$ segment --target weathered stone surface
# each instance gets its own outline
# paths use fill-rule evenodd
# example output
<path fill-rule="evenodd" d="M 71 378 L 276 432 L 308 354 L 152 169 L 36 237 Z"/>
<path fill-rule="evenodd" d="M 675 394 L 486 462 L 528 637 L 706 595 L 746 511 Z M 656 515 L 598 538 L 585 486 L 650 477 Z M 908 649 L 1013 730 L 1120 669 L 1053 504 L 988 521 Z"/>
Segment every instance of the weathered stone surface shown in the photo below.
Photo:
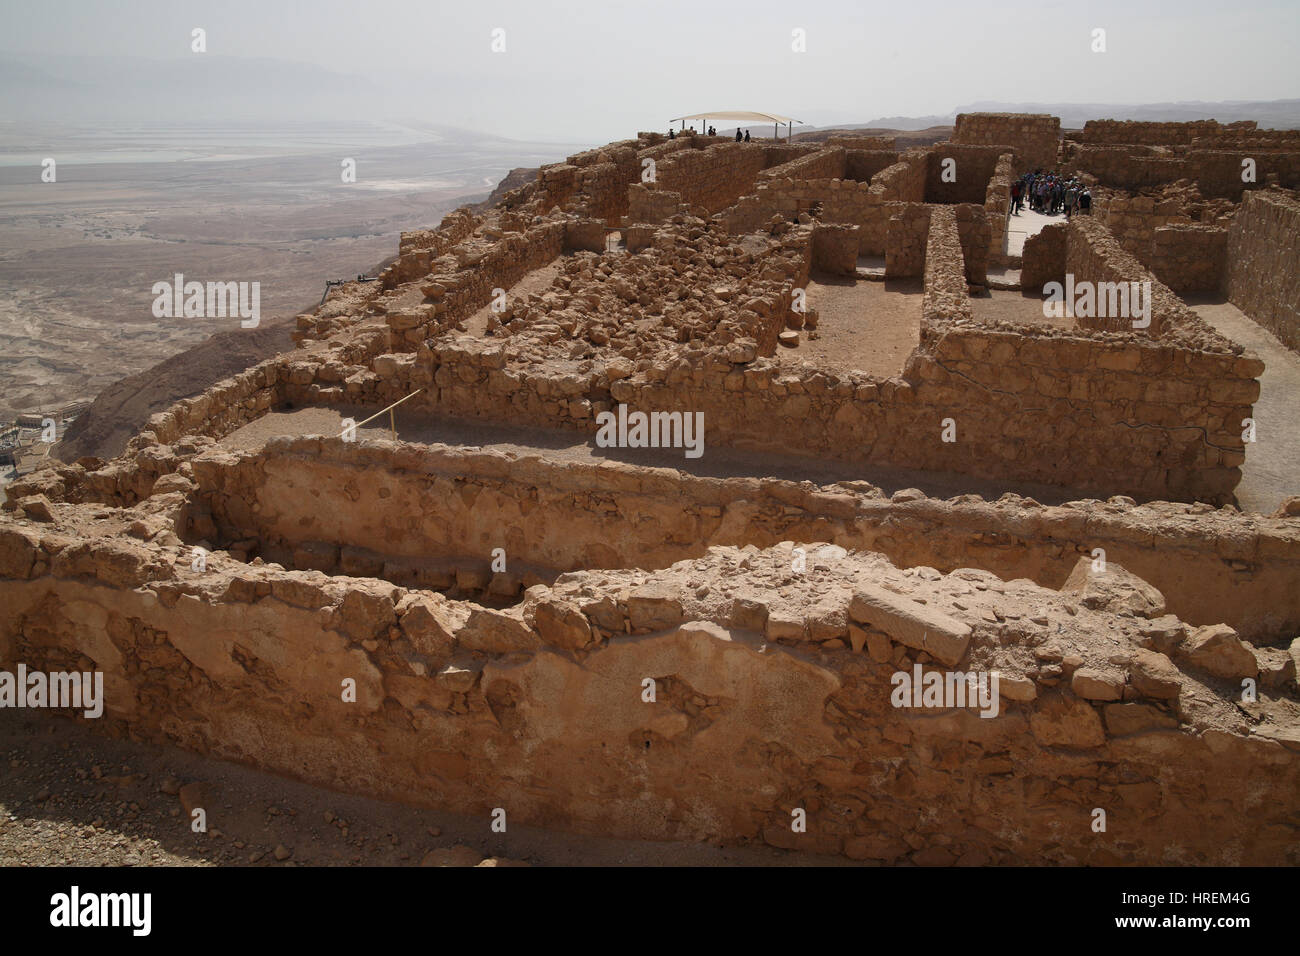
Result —
<path fill-rule="evenodd" d="M 1136 653 L 1130 666 L 1131 683 L 1138 692 L 1144 696 L 1155 699 L 1176 699 L 1181 692 L 1182 681 L 1180 673 L 1171 660 L 1163 654 L 1144 650 Z"/>
<path fill-rule="evenodd" d="M 1030 718 L 1030 728 L 1035 739 L 1044 747 L 1091 748 L 1102 746 L 1105 742 L 1105 735 L 1100 718 L 1095 708 L 1078 698 L 1054 692 L 1042 696 L 1038 707 Z"/>
<path fill-rule="evenodd" d="M 1229 678 L 1256 677 L 1258 673 L 1258 663 L 1253 653 L 1243 643 L 1232 628 L 1222 625 L 1212 625 L 1195 629 L 1181 647 L 1181 655 L 1189 666 L 1207 671 L 1215 676 Z"/>
<path fill-rule="evenodd" d="M 1124 611 L 1146 618 L 1159 618 L 1165 613 L 1166 601 L 1159 591 L 1143 580 L 1112 561 L 1105 562 L 1105 571 L 1093 571 L 1093 558 L 1080 557 L 1061 591 L 1078 593 L 1081 604 L 1086 607 L 1118 613 Z"/>
<path fill-rule="evenodd" d="M 871 625 L 906 646 L 926 651 L 944 664 L 957 664 L 965 654 L 971 632 L 969 626 L 946 615 L 894 593 L 873 585 L 864 585 L 854 592 L 849 608 L 849 616 L 857 622 Z"/>
<path fill-rule="evenodd" d="M 1080 668 L 1073 673 L 1071 680 L 1071 688 L 1075 694 L 1086 700 L 1101 701 L 1118 701 L 1123 697 L 1124 681 L 1123 676 L 1090 668 Z"/>
<path fill-rule="evenodd" d="M 672 587 L 657 583 L 651 583 L 642 586 L 627 597 L 628 617 L 632 627 L 637 630 L 659 630 L 677 625 L 682 621 L 682 610 L 677 591 Z"/>
<path fill-rule="evenodd" d="M 1109 704 L 1103 710 L 1107 732 L 1114 736 L 1120 736 L 1152 730 L 1177 728 L 1178 720 L 1151 705 L 1133 702 Z"/>

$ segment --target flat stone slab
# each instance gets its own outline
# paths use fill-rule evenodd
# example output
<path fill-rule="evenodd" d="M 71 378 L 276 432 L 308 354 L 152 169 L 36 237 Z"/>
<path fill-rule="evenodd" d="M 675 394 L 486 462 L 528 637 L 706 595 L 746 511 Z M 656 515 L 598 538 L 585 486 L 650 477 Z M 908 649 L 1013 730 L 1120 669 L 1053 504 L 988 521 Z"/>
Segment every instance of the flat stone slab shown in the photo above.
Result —
<path fill-rule="evenodd" d="M 966 653 L 971 634 L 969 626 L 941 612 L 874 585 L 864 585 L 855 591 L 849 607 L 849 615 L 854 621 L 871 625 L 908 647 L 925 651 L 940 662 L 950 665 L 956 665 Z"/>

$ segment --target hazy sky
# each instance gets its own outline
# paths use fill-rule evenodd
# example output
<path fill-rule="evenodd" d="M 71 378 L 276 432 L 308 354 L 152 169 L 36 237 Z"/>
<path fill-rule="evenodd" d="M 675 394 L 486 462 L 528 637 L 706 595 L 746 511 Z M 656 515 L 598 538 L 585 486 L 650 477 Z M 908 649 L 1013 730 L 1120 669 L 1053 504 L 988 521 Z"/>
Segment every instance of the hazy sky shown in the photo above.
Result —
<path fill-rule="evenodd" d="M 665 126 L 671 116 L 717 108 L 769 110 L 820 123 L 864 121 L 880 116 L 941 114 L 976 100 L 1133 103 L 1190 100 L 1274 99 L 1300 97 L 1300 70 L 1294 48 L 1300 33 L 1300 1 L 1210 0 L 1009 3 L 994 7 L 954 0 L 904 0 L 883 4 L 849 0 L 724 3 L 711 0 L 605 0 L 598 2 L 386 0 L 126 0 L 42 0 L 36 3 L 2 0 L 3 52 L 189 58 L 190 30 L 203 27 L 210 55 L 280 58 L 362 77 L 386 92 L 375 103 L 376 113 L 400 113 L 504 135 L 602 142 Z M 1093 28 L 1106 29 L 1106 53 L 1091 52 Z M 492 53 L 492 29 L 505 29 L 506 52 Z M 792 51 L 792 29 L 806 30 L 806 53 Z"/>

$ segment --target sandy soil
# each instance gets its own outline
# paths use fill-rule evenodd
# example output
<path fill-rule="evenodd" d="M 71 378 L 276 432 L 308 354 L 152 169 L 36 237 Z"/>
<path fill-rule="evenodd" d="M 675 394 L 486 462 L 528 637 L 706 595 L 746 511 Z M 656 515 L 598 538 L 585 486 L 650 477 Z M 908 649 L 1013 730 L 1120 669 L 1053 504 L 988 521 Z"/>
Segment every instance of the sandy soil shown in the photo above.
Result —
<path fill-rule="evenodd" d="M 859 370 L 878 377 L 892 377 L 901 373 L 907 357 L 918 344 L 923 290 L 920 279 L 876 281 L 817 275 L 808 283 L 807 307 L 818 312 L 819 323 L 815 332 L 802 329 L 798 349 L 779 348 L 776 358 L 788 362 L 804 361 L 839 370 Z"/>
<path fill-rule="evenodd" d="M 1036 289 L 1025 293 L 1014 291 L 990 290 L 985 294 L 970 297 L 970 301 L 974 317 L 982 321 L 999 321 L 1054 326 L 1060 328 L 1075 328 L 1073 317 L 1052 318 L 1043 316 L 1043 297 Z"/>

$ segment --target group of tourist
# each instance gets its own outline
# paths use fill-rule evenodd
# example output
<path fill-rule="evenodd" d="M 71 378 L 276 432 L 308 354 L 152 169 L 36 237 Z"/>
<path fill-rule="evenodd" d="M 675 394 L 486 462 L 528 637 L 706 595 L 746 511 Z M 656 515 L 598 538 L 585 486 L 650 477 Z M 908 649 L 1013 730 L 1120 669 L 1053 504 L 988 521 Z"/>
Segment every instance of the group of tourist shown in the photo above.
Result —
<path fill-rule="evenodd" d="M 1018 215 L 1027 199 L 1032 210 L 1045 215 L 1065 214 L 1067 220 L 1075 213 L 1090 214 L 1091 194 L 1087 186 L 1074 177 L 1065 178 L 1054 173 L 1045 173 L 1040 169 L 1025 174 L 1011 184 L 1011 214 Z"/>
<path fill-rule="evenodd" d="M 741 130 L 738 128 L 735 135 L 736 142 L 750 142 L 750 134 L 748 130 L 744 130 L 743 137 Z M 706 135 L 711 136 L 716 136 L 717 132 L 715 127 L 708 127 Z M 676 139 L 676 133 L 670 127 L 668 135 L 669 139 Z M 694 132 L 694 125 L 689 128 Z"/>

